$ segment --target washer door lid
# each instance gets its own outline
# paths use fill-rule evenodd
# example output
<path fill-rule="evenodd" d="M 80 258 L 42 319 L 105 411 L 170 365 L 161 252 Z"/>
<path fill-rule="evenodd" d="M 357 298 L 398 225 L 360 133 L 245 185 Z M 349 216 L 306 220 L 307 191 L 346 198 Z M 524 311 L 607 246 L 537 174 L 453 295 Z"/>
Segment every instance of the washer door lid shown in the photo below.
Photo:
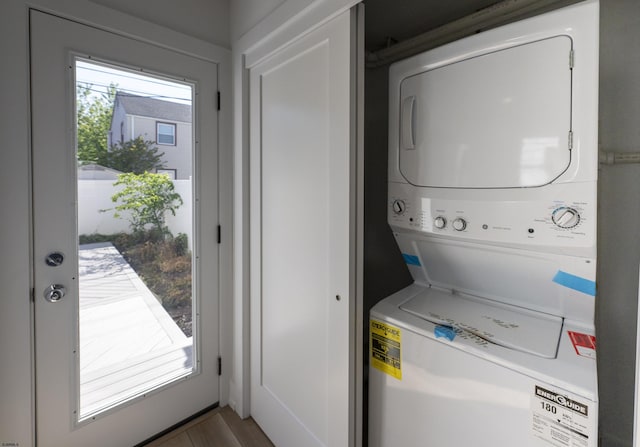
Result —
<path fill-rule="evenodd" d="M 400 306 L 401 309 L 418 317 L 436 324 L 449 326 L 457 330 L 463 330 L 496 345 L 545 358 L 556 358 L 563 322 L 563 318 L 478 298 L 454 294 L 430 288 Z"/>

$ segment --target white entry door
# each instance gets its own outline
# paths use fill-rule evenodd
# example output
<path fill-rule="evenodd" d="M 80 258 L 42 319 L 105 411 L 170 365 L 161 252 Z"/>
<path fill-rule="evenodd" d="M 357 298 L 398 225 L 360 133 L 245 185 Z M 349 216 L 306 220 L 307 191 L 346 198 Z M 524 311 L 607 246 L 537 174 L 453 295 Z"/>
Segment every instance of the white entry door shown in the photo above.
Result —
<path fill-rule="evenodd" d="M 218 354 L 217 135 L 217 64 L 39 12 L 31 11 L 31 35 L 35 338 L 37 446 L 133 446 L 217 402 L 219 397 Z"/>
<path fill-rule="evenodd" d="M 356 208 L 355 41 L 355 12 L 349 10 L 250 68 L 251 263 L 251 415 L 278 447 L 345 446 L 354 445 L 356 362 Z"/>

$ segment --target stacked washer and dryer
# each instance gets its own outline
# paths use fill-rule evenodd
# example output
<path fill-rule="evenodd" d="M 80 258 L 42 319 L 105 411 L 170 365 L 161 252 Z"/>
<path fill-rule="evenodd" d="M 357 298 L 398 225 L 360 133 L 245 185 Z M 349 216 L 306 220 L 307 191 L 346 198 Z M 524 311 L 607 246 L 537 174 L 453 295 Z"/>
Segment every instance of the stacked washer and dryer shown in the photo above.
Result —
<path fill-rule="evenodd" d="M 597 447 L 598 409 L 594 319 L 596 251 L 598 48 L 598 2 L 591 0 L 469 37 L 390 66 L 389 223 L 415 283 L 378 303 L 370 313 L 369 445 L 373 447 L 508 447 Z"/>

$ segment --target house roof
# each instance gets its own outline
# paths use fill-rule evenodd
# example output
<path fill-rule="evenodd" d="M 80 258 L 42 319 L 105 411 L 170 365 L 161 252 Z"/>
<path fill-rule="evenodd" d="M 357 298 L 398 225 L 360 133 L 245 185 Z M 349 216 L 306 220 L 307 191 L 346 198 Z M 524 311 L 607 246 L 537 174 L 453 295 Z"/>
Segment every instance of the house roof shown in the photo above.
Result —
<path fill-rule="evenodd" d="M 84 164 L 78 166 L 78 180 L 113 180 L 117 179 L 119 174 L 122 174 L 122 172 L 111 168 L 106 167 L 96 164 Z"/>
<path fill-rule="evenodd" d="M 191 105 L 182 104 L 153 98 L 134 95 L 123 92 L 117 92 L 115 101 L 120 103 L 127 114 L 183 122 L 192 122 Z"/>

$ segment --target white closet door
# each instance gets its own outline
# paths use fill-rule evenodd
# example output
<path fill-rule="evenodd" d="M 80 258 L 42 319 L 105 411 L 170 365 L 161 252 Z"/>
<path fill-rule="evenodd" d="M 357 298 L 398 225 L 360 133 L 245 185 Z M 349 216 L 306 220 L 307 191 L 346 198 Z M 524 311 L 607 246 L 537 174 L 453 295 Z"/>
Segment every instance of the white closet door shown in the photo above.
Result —
<path fill-rule="evenodd" d="M 278 447 L 345 446 L 354 444 L 355 348 L 355 255 L 356 201 L 355 120 L 355 12 L 347 11 L 250 68 L 251 259 L 251 414 Z"/>

